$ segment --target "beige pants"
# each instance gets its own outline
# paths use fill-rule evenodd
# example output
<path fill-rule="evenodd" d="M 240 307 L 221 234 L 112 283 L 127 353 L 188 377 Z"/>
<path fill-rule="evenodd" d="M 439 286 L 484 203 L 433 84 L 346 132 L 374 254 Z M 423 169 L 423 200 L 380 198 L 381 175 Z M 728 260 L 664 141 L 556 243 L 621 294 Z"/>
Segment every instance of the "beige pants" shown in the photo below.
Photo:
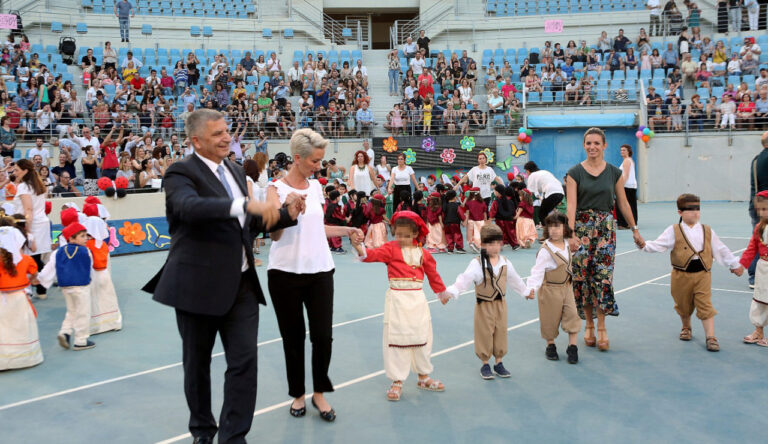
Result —
<path fill-rule="evenodd" d="M 474 319 L 474 342 L 476 355 L 484 362 L 489 360 L 492 355 L 495 358 L 496 362 L 500 362 L 507 352 L 507 306 L 505 298 L 501 298 L 493 301 L 486 301 L 475 304 Z"/>
<path fill-rule="evenodd" d="M 388 324 L 384 323 L 383 340 L 383 357 L 386 376 L 393 381 L 405 381 L 411 369 L 414 373 L 427 375 L 433 372 L 433 367 L 431 362 L 432 338 L 432 327 L 430 322 L 427 342 L 425 346 L 417 347 L 397 347 L 389 346 L 389 339 Z"/>
<path fill-rule="evenodd" d="M 473 244 L 479 248 L 481 244 L 481 239 L 480 234 L 481 230 L 485 223 L 485 221 L 481 221 L 467 220 L 467 235 L 468 243 Z"/>
<path fill-rule="evenodd" d="M 62 293 L 65 297 L 67 311 L 60 330 L 60 334 L 71 334 L 74 329 L 74 345 L 86 345 L 89 335 L 90 327 L 91 305 L 90 285 L 87 286 L 65 287 L 61 288 Z"/>
<path fill-rule="evenodd" d="M 675 303 L 675 309 L 680 316 L 685 317 L 691 317 L 695 308 L 698 319 L 705 320 L 714 317 L 717 313 L 711 302 L 711 272 L 703 271 L 693 273 L 689 273 L 673 269 L 671 273 L 671 294 Z"/>
<path fill-rule="evenodd" d="M 91 302 L 90 334 L 97 334 L 122 328 L 122 316 L 118 304 L 116 292 L 111 277 L 111 273 L 109 268 L 102 270 L 94 270 L 92 283 Z"/>
<path fill-rule="evenodd" d="M 428 228 L 428 235 L 426 239 L 425 247 L 427 248 L 446 249 L 446 244 L 443 226 L 443 224 L 439 222 L 435 224 L 427 224 Z"/>
<path fill-rule="evenodd" d="M 542 338 L 548 341 L 554 340 L 559 334 L 559 326 L 567 333 L 578 333 L 581 327 L 581 322 L 577 312 L 572 286 L 571 282 L 561 285 L 545 284 L 540 288 L 538 296 L 538 301 L 540 324 L 540 329 Z"/>

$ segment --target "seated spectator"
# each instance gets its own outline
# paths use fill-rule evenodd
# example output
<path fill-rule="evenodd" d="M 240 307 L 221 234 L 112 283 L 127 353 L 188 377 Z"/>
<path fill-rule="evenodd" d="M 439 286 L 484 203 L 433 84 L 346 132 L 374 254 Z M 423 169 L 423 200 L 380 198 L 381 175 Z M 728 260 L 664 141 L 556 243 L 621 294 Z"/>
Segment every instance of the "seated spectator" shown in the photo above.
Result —
<path fill-rule="evenodd" d="M 683 131 L 683 122 L 682 117 L 683 111 L 683 107 L 680 103 L 677 97 L 672 96 L 670 102 L 667 107 L 669 116 L 669 119 L 667 123 L 667 131 Z"/>
<path fill-rule="evenodd" d="M 762 52 L 760 46 L 755 42 L 754 37 L 746 37 L 744 40 L 744 45 L 740 48 L 739 53 L 739 57 L 745 58 L 747 54 L 751 54 L 753 57 L 758 58 Z"/>
<path fill-rule="evenodd" d="M 741 70 L 743 75 L 758 75 L 758 60 L 749 52 L 744 58 L 741 63 Z"/>
<path fill-rule="evenodd" d="M 387 118 L 387 123 L 383 124 L 385 128 L 391 131 L 392 136 L 396 136 L 400 135 L 404 127 L 403 123 L 404 117 L 399 102 L 393 105 L 393 110 L 388 113 Z"/>
<path fill-rule="evenodd" d="M 687 106 L 688 111 L 688 115 L 691 128 L 695 125 L 700 133 L 703 129 L 702 122 L 703 122 L 704 110 L 704 104 L 700 102 L 700 97 L 697 93 L 691 97 L 691 103 Z"/>
<path fill-rule="evenodd" d="M 579 89 L 580 85 L 577 82 L 575 77 L 572 77 L 565 87 L 564 99 L 566 103 L 570 102 L 574 102 L 578 99 L 579 93 Z"/>
<path fill-rule="evenodd" d="M 741 62 L 738 58 L 738 54 L 734 52 L 731 56 L 731 60 L 727 64 L 727 72 L 729 76 L 741 76 Z"/>
<path fill-rule="evenodd" d="M 136 68 L 135 67 L 134 62 L 130 61 L 132 62 L 128 62 L 122 72 L 122 77 L 124 81 L 128 81 L 129 82 L 133 80 L 134 76 L 138 76 L 138 72 Z"/>
<path fill-rule="evenodd" d="M 146 158 L 140 162 L 141 170 L 139 176 L 139 186 L 136 188 L 146 188 L 144 189 L 152 188 L 152 180 L 158 178 L 154 172 L 153 165 L 150 159 Z"/>
<path fill-rule="evenodd" d="M 579 89 L 582 94 L 581 98 L 580 105 L 591 105 L 592 95 L 592 90 L 593 86 L 592 77 L 588 75 L 581 78 Z"/>
<path fill-rule="evenodd" d="M 690 82 L 691 84 L 695 84 L 696 80 L 697 63 L 692 60 L 691 54 L 683 54 L 683 61 L 681 65 L 682 80 L 684 85 L 686 82 Z"/>
<path fill-rule="evenodd" d="M 356 66 L 352 69 L 352 74 L 353 78 L 358 72 L 360 72 L 363 78 L 367 80 L 368 76 L 368 72 L 366 67 L 362 65 L 362 60 L 358 58 Z"/>
<path fill-rule="evenodd" d="M 726 129 L 727 125 L 731 130 L 735 130 L 735 121 L 736 111 L 737 107 L 730 94 L 724 94 L 719 108 L 720 116 L 721 116 L 720 129 Z"/>
<path fill-rule="evenodd" d="M 373 114 L 368 108 L 367 102 L 363 102 L 362 107 L 356 111 L 356 115 L 357 131 L 357 135 L 360 136 L 362 131 L 366 130 L 370 131 L 373 129 L 374 121 Z"/>
<path fill-rule="evenodd" d="M 759 88 L 759 98 L 755 102 L 755 107 L 754 122 L 759 129 L 763 129 L 768 122 L 768 86 L 764 86 Z"/>
<path fill-rule="evenodd" d="M 295 95 L 301 93 L 303 85 L 302 81 L 303 71 L 300 66 L 298 61 L 294 61 L 293 66 L 289 69 L 288 74 L 288 80 L 290 83 L 291 93 Z"/>
<path fill-rule="evenodd" d="M 669 42 L 667 45 L 667 50 L 662 54 L 663 68 L 668 69 L 678 67 L 679 61 L 679 56 L 678 52 L 674 47 L 673 43 Z"/>
<path fill-rule="evenodd" d="M 504 84 L 501 88 L 502 94 L 505 99 L 509 98 L 509 97 L 511 93 L 514 97 L 514 94 L 518 92 L 516 88 L 511 82 L 511 78 L 507 77 Z"/>
<path fill-rule="evenodd" d="M 753 130 L 754 128 L 754 123 L 756 104 L 752 102 L 750 93 L 742 94 L 741 102 L 738 103 L 736 119 L 738 128 Z"/>
<path fill-rule="evenodd" d="M 712 78 L 712 73 L 709 71 L 707 69 L 706 63 L 701 63 L 698 70 L 697 69 L 695 77 L 696 81 L 695 86 L 698 88 L 704 88 L 708 89 L 711 95 L 711 86 L 709 80 L 711 76 Z"/>
<path fill-rule="evenodd" d="M 139 60 L 134 57 L 132 51 L 127 51 L 126 56 L 121 63 L 121 68 L 125 69 L 132 65 L 135 69 L 139 69 L 143 67 L 143 63 Z"/>
<path fill-rule="evenodd" d="M 617 52 L 625 52 L 628 44 L 632 43 L 624 34 L 624 29 L 619 29 L 618 35 L 614 38 L 613 45 L 613 49 Z"/>
<path fill-rule="evenodd" d="M 63 171 L 58 177 L 57 184 L 52 188 L 52 193 L 61 197 L 77 197 L 81 196 L 80 191 L 74 186 L 74 182 L 71 180 L 71 176 L 69 172 Z"/>
<path fill-rule="evenodd" d="M 623 58 L 613 49 L 611 49 L 608 54 L 605 60 L 605 68 L 603 69 L 607 69 L 613 72 L 619 70 L 623 70 Z"/>

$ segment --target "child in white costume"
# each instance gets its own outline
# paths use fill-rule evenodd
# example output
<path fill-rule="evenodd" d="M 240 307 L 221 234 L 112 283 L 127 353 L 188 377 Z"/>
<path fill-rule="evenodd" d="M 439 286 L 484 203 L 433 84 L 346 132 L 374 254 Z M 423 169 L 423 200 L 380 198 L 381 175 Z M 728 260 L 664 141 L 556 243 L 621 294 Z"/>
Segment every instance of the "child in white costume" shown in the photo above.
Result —
<path fill-rule="evenodd" d="M 109 239 L 109 232 L 107 224 L 98 215 L 96 204 L 85 204 L 84 211 L 87 217 L 83 224 L 86 228 L 90 238 L 86 244 L 93 259 L 93 268 L 91 290 L 91 312 L 90 331 L 91 335 L 111 331 L 118 331 L 122 329 L 122 316 L 119 308 L 117 296 L 111 277 L 109 247 L 105 240 Z"/>

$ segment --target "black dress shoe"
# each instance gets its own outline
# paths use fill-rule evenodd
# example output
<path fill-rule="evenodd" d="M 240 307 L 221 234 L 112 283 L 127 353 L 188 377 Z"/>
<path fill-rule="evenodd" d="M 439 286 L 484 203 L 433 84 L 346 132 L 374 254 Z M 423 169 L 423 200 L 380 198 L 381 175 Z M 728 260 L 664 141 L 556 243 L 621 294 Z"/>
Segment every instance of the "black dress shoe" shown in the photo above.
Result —
<path fill-rule="evenodd" d="M 334 410 L 332 409 L 324 412 L 319 409 L 313 398 L 312 400 L 312 404 L 318 411 L 322 419 L 328 422 L 332 422 L 336 419 L 336 415 Z"/>
<path fill-rule="evenodd" d="M 195 437 L 193 441 L 193 444 L 213 444 L 213 442 L 214 442 L 212 437 Z"/>
<path fill-rule="evenodd" d="M 304 417 L 306 413 L 306 406 L 304 406 L 298 409 L 294 408 L 292 403 L 290 406 L 289 412 L 291 416 L 296 417 Z"/>

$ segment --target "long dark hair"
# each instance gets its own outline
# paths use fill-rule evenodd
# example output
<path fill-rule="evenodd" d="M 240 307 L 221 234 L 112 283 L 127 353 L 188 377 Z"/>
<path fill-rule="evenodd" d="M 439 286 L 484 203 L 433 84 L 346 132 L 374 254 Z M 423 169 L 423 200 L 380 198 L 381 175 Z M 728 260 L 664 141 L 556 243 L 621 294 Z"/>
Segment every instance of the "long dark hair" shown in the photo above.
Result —
<path fill-rule="evenodd" d="M 5 249 L 0 247 L 0 261 L 3 267 L 7 273 L 11 276 L 17 276 L 17 270 L 13 260 L 13 255 L 9 251 Z"/>
<path fill-rule="evenodd" d="M 40 195 L 46 193 L 47 189 L 41 180 L 34 167 L 34 164 L 28 159 L 21 159 L 16 162 L 16 166 L 20 169 L 26 171 L 22 179 L 22 182 L 28 185 L 33 190 L 36 195 Z"/>

